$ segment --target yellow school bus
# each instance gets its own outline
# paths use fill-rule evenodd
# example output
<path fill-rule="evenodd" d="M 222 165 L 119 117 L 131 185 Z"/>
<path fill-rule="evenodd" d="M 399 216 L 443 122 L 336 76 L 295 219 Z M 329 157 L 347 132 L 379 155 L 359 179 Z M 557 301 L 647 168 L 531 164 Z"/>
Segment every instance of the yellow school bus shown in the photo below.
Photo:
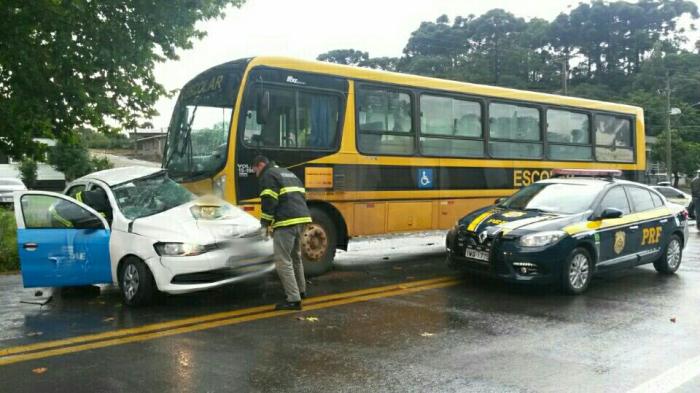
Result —
<path fill-rule="evenodd" d="M 320 273 L 331 268 L 336 248 L 345 249 L 351 237 L 448 228 L 467 212 L 491 203 L 497 198 L 510 195 L 518 188 L 549 177 L 553 168 L 618 169 L 634 180 L 645 168 L 645 150 L 643 110 L 634 106 L 467 83 L 319 62 L 277 57 L 257 57 L 229 62 L 202 72 L 182 88 L 170 123 L 163 164 L 171 176 L 198 194 L 214 193 L 258 216 L 260 212 L 258 184 L 250 163 L 260 153 L 297 174 L 305 185 L 314 222 L 306 227 L 302 250 L 308 272 Z"/>

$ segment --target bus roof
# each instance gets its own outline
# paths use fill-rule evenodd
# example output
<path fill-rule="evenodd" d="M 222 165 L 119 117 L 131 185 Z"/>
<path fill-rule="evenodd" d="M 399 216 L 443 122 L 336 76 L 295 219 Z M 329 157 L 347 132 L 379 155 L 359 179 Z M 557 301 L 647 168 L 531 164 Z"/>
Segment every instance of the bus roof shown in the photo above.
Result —
<path fill-rule="evenodd" d="M 567 96 L 543 93 L 486 85 L 478 84 L 386 71 L 337 64 L 325 62 L 304 60 L 285 57 L 265 56 L 252 58 L 248 67 L 265 66 L 334 75 L 352 79 L 363 80 L 454 92 L 490 97 L 566 106 L 605 111 L 609 111 L 636 115 L 641 118 L 643 114 L 642 108 L 634 106 Z"/>

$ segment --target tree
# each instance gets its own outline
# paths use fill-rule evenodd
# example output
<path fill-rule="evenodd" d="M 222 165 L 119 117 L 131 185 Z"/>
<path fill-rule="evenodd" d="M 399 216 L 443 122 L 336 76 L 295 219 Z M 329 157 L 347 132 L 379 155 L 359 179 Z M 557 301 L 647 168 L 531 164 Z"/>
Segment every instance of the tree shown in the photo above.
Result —
<path fill-rule="evenodd" d="M 674 177 L 674 187 L 678 186 L 680 174 L 691 175 L 700 167 L 700 144 L 690 142 L 686 142 L 682 140 L 677 131 L 671 131 L 671 148 L 673 156 L 671 171 Z M 666 152 L 666 144 L 668 133 L 664 133 L 659 135 L 656 143 L 652 146 L 651 157 L 654 161 L 665 162 Z"/>
<path fill-rule="evenodd" d="M 200 21 L 222 16 L 222 10 L 226 5 L 240 6 L 245 0 L 174 0 L 167 3 L 128 0 L 116 2 L 81 0 L 26 1 L 20 0 L 6 0 L 0 7 L 0 34 L 2 41 L 0 48 L 0 122 L 0 152 L 18 159 L 25 154 L 36 155 L 40 148 L 32 139 L 36 137 L 67 138 L 75 127 L 84 126 L 103 132 L 119 127 L 135 128 L 142 119 L 155 115 L 154 102 L 167 91 L 155 79 L 153 72 L 155 63 L 178 58 L 175 50 L 191 48 L 193 39 L 199 39 L 206 34 L 194 26 Z"/>
<path fill-rule="evenodd" d="M 36 161 L 29 157 L 25 157 L 19 164 L 19 170 L 22 181 L 28 189 L 32 189 L 36 186 L 38 166 Z"/>
<path fill-rule="evenodd" d="M 337 49 L 321 54 L 317 58 L 317 60 L 346 65 L 360 66 L 369 59 L 369 53 L 353 49 Z"/>
<path fill-rule="evenodd" d="M 49 164 L 59 171 L 64 173 L 66 179 L 70 181 L 95 171 L 99 170 L 108 169 L 112 167 L 111 163 L 107 159 L 91 158 L 88 151 L 84 146 L 72 142 L 59 141 L 55 146 L 49 149 L 48 156 Z"/>

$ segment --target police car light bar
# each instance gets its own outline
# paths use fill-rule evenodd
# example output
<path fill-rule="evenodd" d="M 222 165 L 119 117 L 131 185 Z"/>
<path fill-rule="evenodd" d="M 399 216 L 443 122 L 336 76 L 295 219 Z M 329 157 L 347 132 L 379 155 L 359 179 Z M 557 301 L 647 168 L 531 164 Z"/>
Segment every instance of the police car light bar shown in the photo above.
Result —
<path fill-rule="evenodd" d="M 552 169 L 552 177 L 596 177 L 609 178 L 618 177 L 622 175 L 622 171 L 618 170 L 601 170 L 593 169 L 595 170 L 581 169 Z"/>

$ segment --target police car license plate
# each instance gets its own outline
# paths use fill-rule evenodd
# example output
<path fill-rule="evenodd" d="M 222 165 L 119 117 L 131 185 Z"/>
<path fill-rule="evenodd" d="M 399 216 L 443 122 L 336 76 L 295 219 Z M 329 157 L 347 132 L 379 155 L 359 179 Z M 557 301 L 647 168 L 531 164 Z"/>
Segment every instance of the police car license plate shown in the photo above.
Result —
<path fill-rule="evenodd" d="M 489 253 L 485 251 L 483 251 L 467 248 L 465 252 L 465 257 L 472 259 L 474 259 L 484 261 L 488 261 L 489 259 Z"/>

